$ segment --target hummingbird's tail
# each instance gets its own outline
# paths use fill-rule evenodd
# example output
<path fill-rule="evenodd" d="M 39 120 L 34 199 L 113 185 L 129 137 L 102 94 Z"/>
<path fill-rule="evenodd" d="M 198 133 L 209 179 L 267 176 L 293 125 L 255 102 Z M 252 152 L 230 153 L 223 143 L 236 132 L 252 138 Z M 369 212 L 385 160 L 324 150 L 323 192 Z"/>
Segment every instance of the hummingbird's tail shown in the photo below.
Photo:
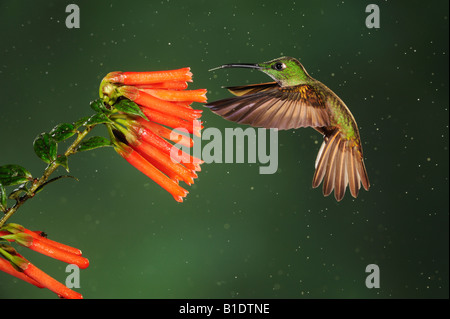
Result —
<path fill-rule="evenodd" d="M 326 133 L 323 142 L 316 159 L 316 170 L 313 179 L 312 187 L 317 188 L 323 180 L 323 195 L 328 196 L 334 189 L 336 201 L 340 201 L 344 196 L 348 184 L 352 196 L 356 198 L 358 194 L 361 184 L 367 191 L 370 185 L 363 159 L 361 146 L 359 140 L 347 139 L 343 137 L 338 128 L 332 131 Z"/>

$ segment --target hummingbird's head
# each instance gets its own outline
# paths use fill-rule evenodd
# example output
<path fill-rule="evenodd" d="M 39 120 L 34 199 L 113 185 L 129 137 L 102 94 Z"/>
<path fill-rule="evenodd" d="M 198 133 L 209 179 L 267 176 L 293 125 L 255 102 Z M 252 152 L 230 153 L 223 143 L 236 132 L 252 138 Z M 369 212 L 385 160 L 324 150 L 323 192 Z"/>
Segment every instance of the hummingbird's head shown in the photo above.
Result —
<path fill-rule="evenodd" d="M 270 61 L 257 64 L 259 70 L 265 73 L 271 77 L 282 87 L 299 85 L 307 82 L 309 76 L 301 63 L 297 59 L 290 57 L 282 57 Z"/>
<path fill-rule="evenodd" d="M 271 77 L 282 87 L 299 85 L 307 83 L 308 79 L 310 78 L 308 74 L 302 65 L 297 59 L 290 57 L 282 57 L 270 61 L 257 64 L 240 63 L 226 64 L 216 68 L 210 69 L 210 71 L 223 68 L 246 68 L 257 69 L 265 73 Z"/>

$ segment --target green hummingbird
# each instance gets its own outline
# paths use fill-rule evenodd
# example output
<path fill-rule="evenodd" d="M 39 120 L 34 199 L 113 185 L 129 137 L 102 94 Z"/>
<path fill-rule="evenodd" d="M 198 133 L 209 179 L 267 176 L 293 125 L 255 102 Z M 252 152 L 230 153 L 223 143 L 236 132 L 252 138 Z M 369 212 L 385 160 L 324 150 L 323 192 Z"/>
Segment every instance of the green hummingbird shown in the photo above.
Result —
<path fill-rule="evenodd" d="M 274 128 L 285 130 L 303 127 L 311 127 L 323 135 L 324 139 L 317 156 L 315 163 L 315 171 L 312 183 L 313 188 L 318 187 L 323 179 L 323 195 L 328 196 L 334 189 L 336 201 L 342 200 L 348 184 L 352 196 L 356 198 L 362 184 L 365 189 L 369 189 L 370 185 L 363 158 L 363 153 L 359 131 L 355 119 L 346 105 L 331 89 L 309 75 L 303 66 L 297 59 L 290 57 L 283 57 L 258 64 L 226 64 L 209 71 L 225 68 L 247 68 L 260 70 L 276 81 L 265 83 L 241 86 L 225 87 L 236 96 L 204 104 L 215 113 L 230 121 L 250 125 L 254 127 Z"/>

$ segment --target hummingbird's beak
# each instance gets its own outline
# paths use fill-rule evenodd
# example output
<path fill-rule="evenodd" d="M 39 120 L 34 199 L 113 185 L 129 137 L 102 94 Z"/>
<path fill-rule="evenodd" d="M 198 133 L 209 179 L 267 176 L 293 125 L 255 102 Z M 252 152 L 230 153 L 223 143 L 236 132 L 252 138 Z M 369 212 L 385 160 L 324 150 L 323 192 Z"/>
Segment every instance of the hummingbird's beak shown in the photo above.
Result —
<path fill-rule="evenodd" d="M 261 67 L 257 64 L 252 64 L 243 63 L 239 64 L 227 64 L 214 68 L 213 68 L 208 71 L 213 71 L 218 69 L 229 68 L 246 68 L 257 69 L 261 69 Z"/>

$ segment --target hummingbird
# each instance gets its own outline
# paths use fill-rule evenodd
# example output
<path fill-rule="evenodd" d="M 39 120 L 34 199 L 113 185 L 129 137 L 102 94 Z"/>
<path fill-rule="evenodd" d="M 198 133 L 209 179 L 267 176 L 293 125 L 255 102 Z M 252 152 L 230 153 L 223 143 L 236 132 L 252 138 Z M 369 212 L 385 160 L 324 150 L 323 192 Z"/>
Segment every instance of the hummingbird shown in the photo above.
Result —
<path fill-rule="evenodd" d="M 304 67 L 297 59 L 290 57 L 283 57 L 257 64 L 241 63 L 226 64 L 210 70 L 229 68 L 246 68 L 259 70 L 271 77 L 275 81 L 241 86 L 225 87 L 234 97 L 224 99 L 204 104 L 213 112 L 230 121 L 255 127 L 274 128 L 281 130 L 286 130 L 304 127 L 311 127 L 323 135 L 323 141 L 315 161 L 315 171 L 312 183 L 313 188 L 317 188 L 323 181 L 323 194 L 328 197 L 334 189 L 335 200 L 342 201 L 348 184 L 351 195 L 356 198 L 362 185 L 365 190 L 369 190 L 370 185 L 364 162 L 360 136 L 356 121 L 345 103 L 330 89 L 322 83 L 309 75 Z"/>

